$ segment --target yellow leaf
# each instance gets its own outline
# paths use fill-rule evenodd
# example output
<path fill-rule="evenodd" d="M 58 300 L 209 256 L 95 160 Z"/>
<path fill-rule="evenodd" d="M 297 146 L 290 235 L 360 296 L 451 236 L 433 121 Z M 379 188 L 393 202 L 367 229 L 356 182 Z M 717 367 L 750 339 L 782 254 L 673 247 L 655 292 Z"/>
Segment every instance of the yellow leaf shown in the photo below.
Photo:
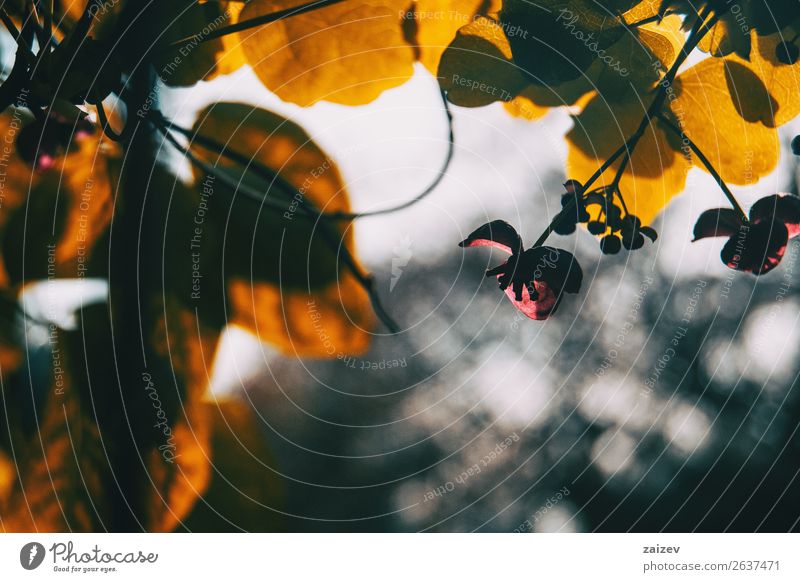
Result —
<path fill-rule="evenodd" d="M 19 473 L 12 476 L 11 491 L 2 492 L 9 478 L 7 464 L 0 457 L 0 522 L 6 531 L 91 531 L 141 528 L 147 531 L 171 531 L 186 517 L 209 484 L 210 476 L 210 419 L 202 401 L 217 334 L 198 323 L 193 314 L 170 299 L 160 307 L 163 325 L 152 328 L 149 303 L 141 310 L 148 335 L 145 340 L 149 355 L 146 371 L 132 370 L 130 354 L 122 351 L 123 339 L 112 334 L 108 305 L 84 306 L 80 317 L 84 328 L 73 333 L 51 328 L 49 337 L 52 353 L 51 386 L 36 398 L 45 402 L 32 431 L 23 431 L 25 408 L 18 405 L 10 416 L 9 437 Z"/>
<path fill-rule="evenodd" d="M 153 12 L 160 21 L 154 26 L 161 27 L 165 32 L 159 39 L 159 47 L 166 47 L 171 43 L 186 39 L 184 43 L 174 48 L 157 50 L 155 63 L 158 74 L 164 83 L 171 86 L 190 86 L 201 80 L 210 80 L 218 75 L 233 72 L 245 63 L 241 53 L 235 50 L 235 46 L 228 37 L 203 40 L 205 36 L 217 29 L 230 24 L 241 9 L 241 5 L 215 2 L 198 3 L 194 0 L 173 1 L 159 5 L 157 10 Z"/>
<path fill-rule="evenodd" d="M 510 43 L 514 61 L 535 84 L 553 85 L 577 79 L 598 59 L 603 59 L 604 53 L 628 32 L 620 15 L 636 4 L 635 0 L 608 0 L 602 4 L 591 0 L 540 0 L 533 2 L 526 0 L 504 0 L 500 20 Z"/>
<path fill-rule="evenodd" d="M 7 532 L 34 532 L 95 531 L 102 529 L 109 516 L 109 497 L 103 494 L 110 484 L 105 455 L 97 425 L 81 405 L 81 387 L 76 377 L 65 371 L 72 362 L 71 356 L 59 350 L 53 357 L 53 368 L 50 385 L 41 397 L 45 403 L 31 434 L 26 435 L 19 426 L 19 420 L 24 411 L 17 409 L 13 411 L 15 423 L 10 427 L 9 434 L 17 470 L 13 476 L 7 474 L 13 469 L 4 464 L 2 480 L 7 483 L 10 476 L 12 485 L 0 499 L 0 526 Z M 56 337 L 64 338 L 66 333 L 58 329 Z M 53 346 L 61 348 L 62 344 L 55 340 Z"/>
<path fill-rule="evenodd" d="M 246 57 L 242 49 L 242 42 L 240 36 L 235 34 L 228 34 L 220 38 L 222 45 L 222 51 L 217 54 L 217 69 L 219 74 L 226 74 L 234 72 L 248 62 Z M 224 7 L 224 12 L 227 16 L 228 21 L 220 26 L 235 23 L 239 21 L 241 12 L 245 5 L 245 3 L 233 1 L 219 4 Z"/>
<path fill-rule="evenodd" d="M 286 355 L 332 358 L 342 355 L 364 353 L 369 347 L 369 329 L 371 318 L 364 308 L 367 299 L 364 292 L 348 273 L 339 283 L 313 293 L 298 291 L 282 292 L 278 286 L 262 283 L 252 283 L 246 280 L 234 279 L 229 282 L 229 300 L 233 309 L 233 317 L 231 322 L 249 329 L 262 341 L 271 343 Z"/>
<path fill-rule="evenodd" d="M 518 117 L 529 121 L 533 121 L 544 117 L 550 109 L 549 107 L 537 105 L 526 93 L 527 89 L 511 100 L 504 103 L 504 107 L 508 113 L 515 117 Z"/>
<path fill-rule="evenodd" d="M 448 100 L 457 105 L 469 107 L 479 107 L 498 101 L 509 101 L 527 86 L 528 82 L 523 73 L 511 60 L 511 49 L 503 29 L 497 22 L 481 17 L 461 28 L 453 41 L 442 56 L 438 71 L 440 86 L 447 91 Z"/>
<path fill-rule="evenodd" d="M 751 122 L 744 119 L 739 111 L 757 111 L 764 94 L 763 89 L 753 76 L 736 75 L 737 91 L 732 95 L 729 86 L 731 66 L 726 59 L 711 58 L 700 62 L 680 75 L 676 81 L 677 98 L 671 102 L 670 108 L 688 138 L 692 140 L 712 163 L 726 182 L 744 185 L 752 184 L 775 168 L 779 157 L 779 146 L 777 132 L 758 121 Z M 698 160 L 695 165 L 703 167 Z"/>
<path fill-rule="evenodd" d="M 15 198 L 6 210 L 5 239 L 14 243 L 2 245 L 6 280 L 12 284 L 24 284 L 36 279 L 89 276 L 96 243 L 106 234 L 113 212 L 112 188 L 116 185 L 119 147 L 104 137 L 97 127 L 92 135 L 75 134 L 65 153 L 57 158 L 53 166 L 45 170 L 36 170 L 15 155 L 9 165 L 15 178 L 13 188 L 22 190 L 27 196 L 27 204 L 23 205 Z"/>
<path fill-rule="evenodd" d="M 16 214 L 27 198 L 29 190 L 37 182 L 37 178 L 29 165 L 21 159 L 15 146 L 15 142 L 22 128 L 31 121 L 30 114 L 20 108 L 13 108 L 0 116 L 0 138 L 3 144 L 0 154 L 1 158 L 5 163 L 5 171 L 0 177 L 0 231 L 5 238 L 9 222 Z M 5 286 L 10 283 L 5 256 L 1 256 L 0 261 L 0 286 Z M 5 253 L 7 245 L 3 245 Z"/>
<path fill-rule="evenodd" d="M 749 54 L 751 50 L 751 41 L 749 29 L 743 30 L 742 25 L 729 13 L 727 17 L 724 17 L 712 27 L 708 34 L 703 37 L 698 45 L 699 49 L 710 54 L 715 57 L 723 57 L 735 53 L 745 56 Z"/>
<path fill-rule="evenodd" d="M 208 420 L 205 409 L 200 408 L 196 410 L 186 414 L 192 418 L 192 423 L 181 420 L 171 427 L 168 441 L 162 446 L 169 447 L 174 445 L 175 459 L 166 460 L 163 453 L 172 448 L 161 451 L 156 448 L 148 451 L 146 459 L 151 485 L 148 492 L 150 498 L 147 504 L 147 520 L 146 524 L 148 532 L 170 532 L 180 527 L 184 520 L 189 516 L 208 487 L 211 480 L 211 453 L 208 449 Z"/>
<path fill-rule="evenodd" d="M 213 474 L 210 486 L 192 512 L 182 523 L 182 529 L 193 532 L 247 531 L 275 531 L 281 528 L 282 515 L 274 510 L 282 505 L 282 492 L 277 474 L 274 468 L 274 461 L 252 411 L 241 402 L 230 400 L 221 401 L 216 400 L 203 403 L 212 424 L 211 452 L 213 456 Z"/>
<path fill-rule="evenodd" d="M 145 502 L 147 531 L 172 532 L 190 513 L 206 490 L 211 480 L 211 419 L 202 399 L 206 396 L 215 357 L 219 328 L 208 326 L 200 320 L 197 313 L 185 307 L 167 291 L 164 298 L 159 297 L 154 299 L 154 312 L 160 314 L 150 336 L 150 343 L 156 356 L 167 365 L 177 381 L 179 392 L 178 406 L 170 406 L 168 388 L 155 373 L 144 378 L 150 398 L 157 397 L 159 405 L 155 411 L 154 419 L 161 437 L 146 454 L 147 474 L 150 481 Z M 160 409 L 165 411 L 162 419 Z"/>
<path fill-rule="evenodd" d="M 733 60 L 729 59 L 724 61 L 725 67 L 726 84 L 735 108 L 741 117 L 748 123 L 760 123 L 768 127 L 775 127 L 774 116 L 779 107 L 756 74 L 748 67 Z"/>
<path fill-rule="evenodd" d="M 769 36 L 754 36 L 755 49 L 751 51 L 749 62 L 739 60 L 743 65 L 748 67 L 761 79 L 772 100 L 768 103 L 763 102 L 758 104 L 762 109 L 772 108 L 770 112 L 773 118 L 773 126 L 778 127 L 792 120 L 800 114 L 800 60 L 793 65 L 781 64 L 776 57 L 778 45 L 787 39 L 786 33 L 777 33 Z"/>
<path fill-rule="evenodd" d="M 119 162 L 117 157 L 120 153 L 118 146 L 103 136 L 99 127 L 94 135 L 83 141 L 78 152 L 66 156 L 60 170 L 63 175 L 63 203 L 67 206 L 64 229 L 60 234 L 56 254 L 59 276 L 70 277 L 79 277 L 84 275 L 96 243 L 106 233 L 113 215 L 113 189 L 117 185 Z"/>
<path fill-rule="evenodd" d="M 667 17 L 659 24 L 647 24 L 632 32 L 628 30 L 616 41 L 598 55 L 581 76 L 573 80 L 545 85 L 531 83 L 522 70 L 513 64 L 510 46 L 502 25 L 488 19 L 479 19 L 461 29 L 442 58 L 439 71 L 440 84 L 447 92 L 451 102 L 464 106 L 481 106 L 497 101 L 505 102 L 506 109 L 513 115 L 529 119 L 539 119 L 549 107 L 570 106 L 587 101 L 585 96 L 597 90 L 608 101 L 622 101 L 632 94 L 648 93 L 675 58 L 684 38 L 678 17 Z"/>
<path fill-rule="evenodd" d="M 418 0 L 409 5 L 409 9 L 404 12 L 403 23 L 405 29 L 413 28 L 413 36 L 407 40 L 418 49 L 418 59 L 431 73 L 436 74 L 442 54 L 455 37 L 459 29 L 468 25 L 479 16 L 496 14 L 500 8 L 500 2 L 496 0 L 484 1 L 486 0 Z"/>
<path fill-rule="evenodd" d="M 643 0 L 623 14 L 626 23 L 633 24 L 655 16 L 659 14 L 659 9 L 662 3 L 662 0 Z"/>
<path fill-rule="evenodd" d="M 586 100 L 582 98 L 591 92 L 597 92 L 606 100 L 614 102 L 622 101 L 638 95 L 645 100 L 661 76 L 674 61 L 685 37 L 680 31 L 680 19 L 675 16 L 665 18 L 660 24 L 649 24 L 641 26 L 634 32 L 628 31 L 603 53 L 604 58 L 595 60 L 581 78 L 550 87 L 533 85 L 526 91 L 536 103 L 542 105 L 549 104 L 553 106 L 577 104 Z"/>
<path fill-rule="evenodd" d="M 680 19 L 675 16 L 666 18 L 659 25 L 650 24 L 639 27 L 635 32 L 627 32 L 615 43 L 608 48 L 605 54 L 605 60 L 597 59 L 585 73 L 593 88 L 608 101 L 618 101 L 626 99 L 631 93 L 636 94 L 645 99 L 651 90 L 673 62 L 685 37 L 679 31 Z"/>
<path fill-rule="evenodd" d="M 16 477 L 16 469 L 12 457 L 4 451 L 0 450 L 0 508 L 5 507 L 8 502 L 8 497 L 11 493 Z M 3 531 L 7 531 L 2 522 L 2 515 L 0 515 L 0 527 Z"/>
<path fill-rule="evenodd" d="M 640 218 L 643 224 L 649 224 L 671 199 L 683 190 L 689 166 L 674 139 L 655 124 L 651 122 L 640 140 L 620 181 L 620 189 L 631 212 Z M 642 104 L 634 98 L 610 105 L 596 96 L 575 119 L 575 126 L 567 136 L 568 146 L 567 174 L 569 178 L 584 182 L 636 131 L 645 112 Z M 616 162 L 591 188 L 612 185 L 620 162 Z"/>
<path fill-rule="evenodd" d="M 270 169 L 294 187 L 288 193 L 271 181 L 257 177 L 252 170 L 246 173 L 226 159 L 212 156 L 206 158 L 236 180 L 241 179 L 252 188 L 268 194 L 270 200 L 281 201 L 281 212 L 268 208 L 233 191 L 217 180 L 205 185 L 209 188 L 207 219 L 227 225 L 220 239 L 223 245 L 225 272 L 221 274 L 227 282 L 230 322 L 245 326 L 263 341 L 272 343 L 285 353 L 325 357 L 342 353 L 361 353 L 368 347 L 372 315 L 366 294 L 342 265 L 342 259 L 325 235 L 332 236 L 336 246 L 341 239 L 352 253 L 352 230 L 345 236 L 338 223 L 318 224 L 308 218 L 299 203 L 307 202 L 327 213 L 350 210 L 347 194 L 335 163 L 299 126 L 273 113 L 239 104 L 217 103 L 202 112 L 193 130 L 201 135 L 213 136 L 236 152 Z M 315 301 L 318 311 L 324 314 L 325 334 L 319 331 L 311 317 L 310 300 Z M 196 172 L 197 185 L 206 183 L 208 178 Z M 334 354 L 329 353 L 329 342 L 337 345 Z"/>
<path fill-rule="evenodd" d="M 404 39 L 400 19 L 400 3 L 390 0 L 364 0 L 356 3 L 347 2 L 318 9 L 239 33 L 244 54 L 264 85 L 284 100 L 307 106 L 323 100 L 349 105 L 365 104 L 375 99 L 385 90 L 400 85 L 410 78 L 413 72 L 414 53 Z M 246 5 L 239 16 L 242 21 L 302 4 L 297 0 L 254 0 Z"/>

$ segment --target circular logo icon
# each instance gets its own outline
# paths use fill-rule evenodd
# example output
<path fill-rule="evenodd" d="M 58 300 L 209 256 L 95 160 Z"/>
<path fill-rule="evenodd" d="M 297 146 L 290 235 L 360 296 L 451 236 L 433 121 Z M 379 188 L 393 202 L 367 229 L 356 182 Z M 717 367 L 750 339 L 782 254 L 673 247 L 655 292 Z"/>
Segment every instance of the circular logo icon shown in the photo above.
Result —
<path fill-rule="evenodd" d="M 43 545 L 37 542 L 30 542 L 23 546 L 20 552 L 20 562 L 23 568 L 27 570 L 33 570 L 40 566 L 44 559 L 46 551 Z"/>

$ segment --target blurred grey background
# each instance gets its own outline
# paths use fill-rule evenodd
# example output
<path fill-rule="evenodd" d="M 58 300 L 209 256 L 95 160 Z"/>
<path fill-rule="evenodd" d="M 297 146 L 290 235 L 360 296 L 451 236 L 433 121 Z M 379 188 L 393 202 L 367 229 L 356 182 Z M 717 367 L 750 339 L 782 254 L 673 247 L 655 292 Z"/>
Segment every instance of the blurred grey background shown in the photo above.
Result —
<path fill-rule="evenodd" d="M 355 226 L 357 252 L 379 281 L 379 291 L 404 331 L 391 338 L 378 326 L 369 354 L 347 361 L 302 361 L 285 357 L 236 328 L 225 332 L 214 380 L 214 392 L 248 399 L 260 415 L 285 489 L 284 526 L 291 531 L 783 531 L 799 528 L 800 465 L 798 372 L 799 322 L 797 243 L 792 243 L 780 268 L 760 279 L 727 270 L 719 260 L 720 241 L 690 242 L 694 219 L 702 210 L 726 204 L 710 177 L 694 169 L 685 193 L 670 204 L 654 225 L 662 237 L 638 252 L 602 258 L 594 238 L 584 232 L 550 241 L 575 253 L 585 271 L 582 293 L 567 297 L 556 317 L 540 323 L 522 318 L 482 271 L 504 260 L 487 249 L 464 251 L 456 246 L 474 227 L 500 217 L 516 226 L 530 245 L 559 207 L 570 112 L 561 109 L 534 123 L 511 118 L 498 105 L 476 110 L 455 109 L 456 156 L 438 191 L 411 209 L 388 216 L 362 219 Z M 356 211 L 380 208 L 415 196 L 438 172 L 446 150 L 446 127 L 435 80 L 422 71 L 409 83 L 358 109 L 322 104 L 304 110 L 279 102 L 246 69 L 194 91 L 173 91 L 163 100 L 166 114 L 189 126 L 197 109 L 214 100 L 245 101 L 276 111 L 301 124 L 340 165 Z M 764 195 L 795 188 L 796 162 L 786 150 L 779 170 L 754 186 L 737 190 L 746 206 Z M 783 131 L 784 148 L 800 126 Z"/>

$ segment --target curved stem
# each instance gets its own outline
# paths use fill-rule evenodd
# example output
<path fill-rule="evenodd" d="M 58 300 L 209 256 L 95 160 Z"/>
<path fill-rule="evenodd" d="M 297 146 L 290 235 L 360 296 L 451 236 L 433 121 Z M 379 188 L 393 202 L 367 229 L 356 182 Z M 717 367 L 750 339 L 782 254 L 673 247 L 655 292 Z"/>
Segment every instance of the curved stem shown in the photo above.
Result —
<path fill-rule="evenodd" d="M 325 213 L 319 210 L 297 191 L 296 187 L 280 175 L 262 164 L 238 153 L 213 139 L 167 121 L 163 116 L 152 114 L 149 118 L 168 141 L 194 165 L 217 177 L 229 187 L 267 208 L 283 213 L 286 208 L 285 202 L 280 202 L 221 171 L 218 167 L 203 160 L 191 151 L 191 143 L 195 143 L 252 171 L 269 182 L 267 192 L 275 185 L 289 200 L 300 200 L 299 206 L 309 220 L 319 221 L 321 232 L 333 250 L 341 248 L 345 264 L 368 294 L 375 313 L 393 334 L 400 330 L 384 308 L 375 289 L 373 275 L 364 272 L 346 247 L 337 244 L 329 223 L 332 219 L 349 221 L 371 216 L 385 215 L 411 207 L 431 194 L 443 180 L 454 156 L 454 137 L 453 118 L 444 90 L 441 95 L 448 126 L 448 149 L 442 168 L 434 180 L 417 196 L 397 206 L 360 213 Z M 172 135 L 173 131 L 182 135 L 191 141 L 189 146 L 184 146 Z M 108 124 L 101 118 L 103 125 Z"/>
<path fill-rule="evenodd" d="M 382 303 L 375 287 L 374 276 L 364 271 L 345 244 L 341 244 L 339 234 L 334 232 L 331 224 L 324 220 L 318 220 L 326 216 L 302 197 L 302 202 L 299 206 L 303 211 L 306 218 L 320 225 L 320 231 L 326 243 L 338 256 L 340 252 L 344 264 L 368 295 L 373 309 L 376 315 L 393 334 L 400 331 L 399 326 L 388 313 Z M 285 212 L 286 206 L 272 199 L 245 183 L 232 177 L 218 167 L 199 158 L 188 148 L 181 145 L 170 131 L 165 121 L 156 119 L 155 125 L 172 145 L 186 156 L 189 161 L 207 173 L 214 176 L 227 186 L 262 204 L 266 207 L 281 212 Z M 282 181 L 294 191 L 294 187 L 281 178 Z M 292 197 L 292 192 L 285 192 Z M 277 185 L 281 190 L 281 183 Z"/>
<path fill-rule="evenodd" d="M 442 102 L 447 119 L 448 129 L 448 150 L 444 161 L 438 174 L 430 184 L 419 194 L 415 197 L 407 201 L 392 207 L 371 211 L 351 213 L 335 212 L 322 215 L 328 219 L 339 220 L 351 220 L 388 214 L 403 210 L 412 206 L 424 199 L 434 191 L 445 177 L 453 158 L 455 147 L 454 137 L 453 118 L 446 95 L 446 91 L 441 91 Z"/>
<path fill-rule="evenodd" d="M 252 169 L 255 174 L 270 182 L 266 194 L 246 186 L 239 188 L 239 182 L 227 176 L 222 179 L 230 186 L 240 189 L 245 196 L 257 203 L 269 208 L 280 211 L 285 211 L 285 204 L 269 198 L 269 192 L 274 184 L 289 197 L 293 197 L 295 188 L 279 175 L 265 167 L 227 148 L 222 144 L 211 138 L 195 134 L 191 130 L 172 124 L 163 119 L 154 121 L 170 143 L 193 163 L 205 171 L 211 171 L 215 166 L 204 161 L 195 155 L 191 150 L 191 144 L 195 143 L 204 148 L 241 165 L 246 169 Z M 171 133 L 173 131 L 191 139 L 189 147 L 181 145 Z"/>
<path fill-rule="evenodd" d="M 229 159 L 269 181 L 271 187 L 274 182 L 291 198 L 305 201 L 305 196 L 296 197 L 297 189 L 280 175 L 262 164 L 229 148 L 216 140 L 170 122 L 163 118 L 157 119 L 151 115 L 151 120 L 163 129 L 179 133 L 201 147 Z M 444 91 L 440 93 L 448 125 L 448 150 L 441 168 L 434 180 L 420 193 L 411 199 L 395 206 L 372 211 L 358 212 L 346 212 L 318 213 L 317 217 L 329 220 L 342 220 L 347 221 L 388 214 L 409 208 L 429 196 L 438 186 L 445 176 L 454 156 L 455 145 L 452 113 Z M 262 193 L 252 196 L 252 192 L 242 192 L 254 201 L 282 212 L 285 210 L 285 205 L 270 199 Z M 175 145 L 188 157 L 182 145 Z M 171 138 L 170 143 L 177 144 Z"/>
<path fill-rule="evenodd" d="M 749 222 L 749 218 L 740 205 L 722 177 L 707 157 L 693 141 L 677 126 L 673 123 L 663 114 L 659 114 L 658 119 L 662 124 L 679 138 L 686 141 L 692 151 L 698 158 L 718 184 L 735 211 L 739 214 L 740 219 L 746 224 Z"/>
<path fill-rule="evenodd" d="M 612 183 L 611 188 L 614 192 L 618 192 L 620 183 L 626 169 L 631 160 L 630 152 L 627 152 L 623 159 Z"/>
<path fill-rule="evenodd" d="M 624 197 L 620 189 L 617 187 L 612 194 L 617 196 L 621 204 L 623 210 L 626 216 L 631 214 L 624 199 Z"/>
<path fill-rule="evenodd" d="M 620 183 L 626 169 L 631 160 L 630 152 L 627 151 L 620 165 L 610 188 L 611 194 L 611 202 L 613 205 L 613 196 L 617 196 L 627 217 L 630 213 L 620 188 Z"/>
<path fill-rule="evenodd" d="M 122 134 L 113 129 L 107 117 L 103 104 L 100 100 L 95 106 L 98 114 L 98 120 L 105 135 L 111 140 L 115 142 L 122 142 L 123 140 Z"/>

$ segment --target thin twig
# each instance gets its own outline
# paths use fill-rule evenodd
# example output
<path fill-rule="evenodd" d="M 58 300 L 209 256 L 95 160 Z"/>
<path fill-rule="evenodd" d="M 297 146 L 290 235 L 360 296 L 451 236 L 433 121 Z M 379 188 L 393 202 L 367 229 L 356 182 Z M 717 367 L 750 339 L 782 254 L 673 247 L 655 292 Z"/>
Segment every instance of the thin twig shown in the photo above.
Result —
<path fill-rule="evenodd" d="M 53 33 L 53 4 L 54 0 L 46 0 L 42 2 L 41 11 L 44 18 L 44 25 L 37 26 L 37 30 L 40 40 L 39 42 L 40 46 L 36 68 L 38 69 L 40 64 L 45 69 L 47 69 L 50 59 L 53 40 L 52 31 Z"/>
<path fill-rule="evenodd" d="M 155 119 L 151 117 L 158 129 L 171 144 L 193 164 L 205 172 L 217 175 L 220 171 L 217 166 L 205 161 L 192 152 L 191 148 L 181 144 L 173 134 L 172 130 L 182 133 L 176 126 L 171 126 L 164 119 Z M 233 188 L 252 200 L 268 208 L 282 212 L 286 210 L 286 204 L 270 198 L 269 193 L 272 188 L 273 184 L 269 184 L 266 193 L 261 192 L 249 186 L 240 180 L 237 180 L 225 173 L 221 173 L 218 178 L 228 186 Z M 223 157 L 235 157 L 222 152 Z M 276 189 L 281 190 L 281 183 Z M 290 192 L 284 191 L 288 197 Z M 260 177 L 270 178 L 262 175 Z"/>
<path fill-rule="evenodd" d="M 652 15 L 654 16 L 647 17 L 641 20 L 631 23 L 626 23 L 625 26 L 629 28 L 637 28 L 649 24 L 659 22 L 663 19 L 660 15 Z"/>
<path fill-rule="evenodd" d="M 254 173 L 271 182 L 275 182 L 292 198 L 297 199 L 297 189 L 280 175 L 269 168 L 246 156 L 240 154 L 214 139 L 197 133 L 191 130 L 166 121 L 162 118 L 153 120 L 157 123 L 166 123 L 166 127 L 170 130 L 181 134 L 192 142 L 206 149 L 231 160 L 247 169 L 251 169 Z M 347 221 L 388 214 L 406 209 L 416 204 L 428 196 L 436 189 L 443 179 L 453 159 L 455 147 L 453 122 L 453 118 L 445 93 L 441 92 L 442 100 L 448 126 L 448 149 L 445 159 L 439 172 L 432 182 L 418 195 L 398 205 L 373 211 L 357 212 L 333 212 L 329 213 L 319 212 L 318 217 L 330 220 L 343 220 Z M 263 194 L 259 194 L 254 200 L 281 211 L 286 210 L 283 205 L 270 200 Z M 304 197 L 300 197 L 301 203 Z"/>
<path fill-rule="evenodd" d="M 612 196 L 615 195 L 619 198 L 622 208 L 626 216 L 631 214 L 624 199 L 624 196 L 618 186 L 616 189 L 612 191 Z M 613 199 L 612 202 L 613 204 Z"/>
<path fill-rule="evenodd" d="M 679 127 L 674 124 L 663 114 L 659 114 L 658 119 L 664 126 L 675 134 L 679 138 L 686 141 L 692 151 L 698 158 L 718 184 L 735 211 L 739 214 L 740 218 L 745 224 L 749 222 L 749 218 L 740 205 L 722 177 L 707 157 L 702 151 Z"/>
<path fill-rule="evenodd" d="M 627 151 L 617 171 L 614 179 L 611 186 L 611 190 L 618 190 L 621 180 L 626 169 L 628 165 L 631 160 L 631 152 Z"/>
<path fill-rule="evenodd" d="M 626 215 L 630 214 L 622 193 L 620 187 L 621 180 L 628 165 L 631 161 L 631 153 L 629 150 L 624 157 L 620 165 L 610 188 L 612 198 L 611 202 L 613 205 L 613 196 L 617 196 Z"/>
<path fill-rule="evenodd" d="M 105 111 L 102 101 L 98 101 L 95 106 L 98 114 L 98 120 L 105 135 L 111 140 L 115 142 L 124 142 L 122 133 L 115 131 L 111 126 Z"/>
<path fill-rule="evenodd" d="M 349 213 L 338 212 L 325 214 L 326 218 L 337 220 L 351 220 L 388 214 L 403 210 L 416 204 L 432 193 L 438 186 L 444 178 L 453 159 L 455 147 L 453 121 L 453 117 L 449 105 L 445 91 L 441 92 L 442 101 L 447 120 L 448 128 L 448 150 L 445 159 L 439 172 L 432 182 L 419 194 L 415 197 L 407 201 L 395 206 L 372 211 Z"/>

